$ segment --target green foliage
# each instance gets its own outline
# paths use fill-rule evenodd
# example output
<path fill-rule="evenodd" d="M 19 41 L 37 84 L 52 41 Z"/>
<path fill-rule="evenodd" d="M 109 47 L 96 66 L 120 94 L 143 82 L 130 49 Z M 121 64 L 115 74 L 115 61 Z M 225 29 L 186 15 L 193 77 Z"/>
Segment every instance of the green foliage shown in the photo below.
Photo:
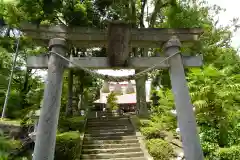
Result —
<path fill-rule="evenodd" d="M 20 118 L 21 116 L 21 110 L 19 110 L 19 105 L 18 107 L 20 100 L 19 94 L 15 91 L 14 90 L 10 93 L 8 103 L 6 110 L 6 114 L 8 118 Z M 4 102 L 3 98 L 5 98 L 5 96 L 3 96 L 2 100 L 3 100 L 1 103 L 0 101 L 1 105 L 2 107 L 4 103 Z M 0 108 L 1 110 L 3 109 L 1 108 Z"/>
<path fill-rule="evenodd" d="M 159 104 L 161 105 L 157 106 L 153 106 L 151 109 L 154 114 L 161 114 L 166 113 L 171 110 L 174 109 L 174 100 L 172 92 L 170 89 L 162 89 L 158 91 L 157 95 L 158 95 L 160 99 L 159 100 Z"/>
<path fill-rule="evenodd" d="M 71 160 L 75 159 L 79 156 L 80 146 L 81 142 L 80 133 L 75 131 L 70 131 L 72 132 L 68 132 L 62 133 L 57 135 L 56 140 L 55 158 L 57 160 Z"/>
<path fill-rule="evenodd" d="M 240 70 L 239 56 L 235 50 L 230 45 L 232 35 L 231 28 L 235 29 L 238 23 L 235 18 L 227 27 L 217 27 L 217 23 L 209 13 L 217 14 L 223 10 L 219 6 L 203 7 L 206 2 L 205 0 L 200 1 L 186 0 L 178 1 L 174 0 L 168 1 L 170 5 L 163 5 L 166 1 L 153 1 L 155 7 L 153 12 L 147 15 L 142 15 L 146 9 L 140 0 L 134 1 L 122 0 L 120 3 L 112 0 L 97 0 L 93 1 L 87 0 L 82 1 L 62 0 L 49 1 L 45 0 L 20 0 L 13 3 L 4 3 L 0 0 L 0 18 L 4 20 L 8 25 L 1 29 L 0 42 L 0 106 L 3 106 L 11 65 L 13 55 L 15 48 L 16 37 L 12 36 L 14 29 L 22 22 L 27 21 L 36 25 L 43 24 L 63 24 L 71 26 L 82 26 L 98 28 L 104 28 L 108 25 L 102 20 L 109 19 L 122 19 L 132 22 L 134 27 L 142 26 L 141 21 L 143 21 L 142 17 L 147 17 L 147 21 L 151 22 L 151 26 L 171 28 L 202 27 L 205 33 L 200 37 L 201 42 L 197 42 L 190 46 L 183 44 L 182 51 L 188 53 L 203 53 L 205 65 L 202 69 L 194 69 L 186 70 L 193 104 L 196 109 L 196 114 L 197 122 L 200 127 L 200 134 L 205 154 L 209 156 L 218 155 L 224 159 L 227 157 L 234 160 L 235 150 L 231 146 L 240 144 L 240 124 L 239 101 L 240 77 L 238 74 Z M 20 54 L 18 59 L 11 90 L 7 112 L 8 118 L 18 118 L 22 117 L 30 111 L 38 109 L 42 98 L 43 90 L 43 84 L 39 77 L 34 76 L 32 70 L 23 69 L 27 55 L 35 55 L 47 51 L 47 48 L 40 47 L 31 41 L 29 37 L 21 37 Z M 159 86 L 163 87 L 157 93 L 160 98 L 157 106 L 151 107 L 152 114 L 150 122 L 144 123 L 140 120 L 140 124 L 141 130 L 147 138 L 159 138 L 162 130 L 174 131 L 177 126 L 176 119 L 170 112 L 174 107 L 173 95 L 170 89 L 170 81 L 167 69 L 158 73 L 154 82 L 155 87 Z M 98 98 L 99 85 L 99 81 L 82 71 L 77 71 L 74 80 L 74 92 L 75 98 L 79 95 L 85 96 L 84 101 L 91 102 Z M 83 125 L 81 118 L 72 118 L 74 119 L 60 118 L 59 123 L 59 131 L 81 130 Z M 165 148 L 161 148 L 162 140 L 157 140 L 154 142 L 150 140 L 152 155 L 161 155 Z M 61 113 L 65 108 L 67 100 L 67 79 L 64 79 L 63 86 L 62 106 Z M 88 56 L 88 52 L 84 51 L 76 46 L 72 46 L 71 53 L 76 54 L 75 56 Z M 95 56 L 106 56 L 106 49 L 104 47 L 99 51 L 95 51 L 91 54 Z M 68 148 L 62 146 L 60 150 L 65 152 L 58 152 L 61 158 L 68 154 Z M 112 109 L 117 109 L 114 96 L 110 97 Z M 149 54 L 153 55 L 162 49 L 157 49 Z M 72 106 L 76 110 L 76 103 Z M 160 79 L 161 76 L 161 84 L 158 83 Z M 219 146 L 224 149 L 218 149 Z"/>
<path fill-rule="evenodd" d="M 161 139 L 152 139 L 147 141 L 147 147 L 149 152 L 153 157 L 156 160 L 169 160 L 171 156 L 172 158 L 174 153 L 172 146 L 167 142 Z"/>
<path fill-rule="evenodd" d="M 60 116 L 58 128 L 59 132 L 77 131 L 81 132 L 85 131 L 84 130 L 85 117 L 84 116 L 80 116 L 68 118 L 63 116 L 61 118 Z"/>
<path fill-rule="evenodd" d="M 214 154 L 215 152 L 219 147 L 217 144 L 218 143 L 212 143 L 205 141 L 201 143 L 202 149 L 204 154 L 204 158 L 205 157 L 211 158 L 215 156 Z"/>
<path fill-rule="evenodd" d="M 17 149 L 15 148 L 20 147 L 20 142 L 18 141 L 6 138 L 7 137 L 0 136 L 0 151 L 5 151 L 5 152 L 9 151 L 13 149 Z"/>
<path fill-rule="evenodd" d="M 107 105 L 109 108 L 109 109 L 113 110 L 117 110 L 118 109 L 117 98 L 115 93 L 113 92 L 111 92 L 107 97 Z"/>
<path fill-rule="evenodd" d="M 191 93 L 192 102 L 196 110 L 196 114 L 197 122 L 200 128 L 200 136 L 204 153 L 210 160 L 221 159 L 216 153 L 221 150 L 223 150 L 218 147 L 227 148 L 234 145 L 239 145 L 239 108 L 240 108 L 238 92 L 239 92 L 239 58 L 235 49 L 230 46 L 232 34 L 230 27 L 235 28 L 237 23 L 237 19 L 233 19 L 232 23 L 225 27 L 216 27 L 217 23 L 209 13 L 217 14 L 224 10 L 216 5 L 209 7 L 203 7 L 200 4 L 206 3 L 206 1 L 196 2 L 189 0 L 184 0 L 182 1 L 178 1 L 177 6 L 169 7 L 163 10 L 163 15 L 166 16 L 159 26 L 168 27 L 179 27 L 183 28 L 188 27 L 200 27 L 204 29 L 204 34 L 200 37 L 201 43 L 195 43 L 194 46 L 187 46 L 183 45 L 182 51 L 189 52 L 203 53 L 205 65 L 203 68 L 186 70 L 188 78 L 189 89 Z M 156 76 L 161 76 L 161 84 L 163 88 L 158 92 L 160 97 L 159 106 L 152 107 L 153 119 L 161 119 L 153 123 L 162 123 L 162 130 L 167 130 L 168 126 L 163 123 L 162 119 L 167 119 L 167 120 L 172 129 L 176 126 L 176 119 L 167 113 L 174 108 L 173 97 L 167 88 L 171 88 L 169 77 L 167 72 L 161 72 Z M 237 159 L 234 157 L 230 157 L 236 155 L 232 152 L 229 152 L 230 159 Z M 150 128 L 147 133 L 154 129 Z M 154 80 L 154 85 L 157 84 Z M 227 157 L 222 157 L 223 159 Z"/>
<path fill-rule="evenodd" d="M 152 114 L 151 119 L 152 123 L 151 124 L 153 127 L 160 126 L 162 127 L 160 128 L 168 131 L 171 130 L 175 130 L 176 126 L 176 118 L 172 113 L 171 115 L 171 110 L 175 109 L 174 108 L 174 100 L 172 92 L 170 89 L 162 89 L 157 92 L 157 95 L 160 97 L 159 102 L 159 106 L 152 106 L 151 108 Z"/>
<path fill-rule="evenodd" d="M 15 140 L 9 139 L 5 137 L 2 135 L 0 135 L 0 160 L 8 160 L 8 156 L 11 151 L 15 149 L 20 147 L 20 142 Z"/>
<path fill-rule="evenodd" d="M 219 157 L 219 160 L 240 160 L 240 155 L 239 157 L 240 153 L 240 146 L 232 146 L 228 148 L 221 148 L 217 151 L 216 156 Z"/>
<path fill-rule="evenodd" d="M 235 120 L 233 120 L 232 116 L 238 119 L 236 115 L 237 115 L 239 108 L 238 92 L 240 91 L 240 83 L 238 76 L 232 75 L 232 67 L 226 67 L 220 70 L 212 66 L 208 66 L 203 69 L 190 69 L 188 80 L 190 81 L 189 86 L 191 93 L 193 104 L 196 108 L 196 116 L 198 124 L 201 125 L 202 138 L 208 141 L 218 143 L 222 147 L 230 145 L 232 138 L 236 139 L 238 135 L 233 135 L 235 129 L 238 124 Z M 229 135 L 230 131 L 232 133 L 230 139 Z M 212 135 L 209 137 L 207 136 Z"/>
<path fill-rule="evenodd" d="M 146 138 L 147 139 L 159 138 L 163 138 L 166 136 L 164 135 L 163 135 L 161 131 L 162 131 L 162 128 L 150 127 L 145 127 L 141 129 L 141 131 Z"/>
<path fill-rule="evenodd" d="M 0 124 L 7 124 L 16 126 L 20 126 L 21 124 L 21 120 L 15 120 L 17 119 L 13 120 L 9 119 L 5 118 L 0 120 Z"/>
<path fill-rule="evenodd" d="M 206 154 L 206 160 L 238 160 L 240 159 L 239 154 L 240 156 L 240 148 L 239 144 L 238 146 L 233 146 L 226 148 L 218 148 L 212 144 L 211 145 L 209 144 L 207 145 L 206 145 L 207 149 L 210 149 L 209 151 L 211 150 L 212 152 L 208 152 L 211 154 Z M 209 145 L 211 146 L 209 147 L 208 145 Z M 206 148 L 203 148 L 205 149 L 206 149 Z"/>

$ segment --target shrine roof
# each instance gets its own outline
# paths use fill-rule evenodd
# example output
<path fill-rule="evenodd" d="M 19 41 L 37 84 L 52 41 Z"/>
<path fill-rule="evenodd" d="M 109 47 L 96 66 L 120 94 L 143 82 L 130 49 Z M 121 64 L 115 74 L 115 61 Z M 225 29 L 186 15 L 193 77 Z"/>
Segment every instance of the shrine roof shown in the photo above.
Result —
<path fill-rule="evenodd" d="M 131 93 L 133 94 L 125 94 L 117 96 L 117 104 L 136 104 L 136 93 Z M 107 94 L 104 96 L 103 96 L 99 99 L 93 102 L 96 104 L 106 104 L 107 102 Z M 150 100 L 148 96 L 146 96 L 146 101 L 149 102 L 150 102 Z"/>

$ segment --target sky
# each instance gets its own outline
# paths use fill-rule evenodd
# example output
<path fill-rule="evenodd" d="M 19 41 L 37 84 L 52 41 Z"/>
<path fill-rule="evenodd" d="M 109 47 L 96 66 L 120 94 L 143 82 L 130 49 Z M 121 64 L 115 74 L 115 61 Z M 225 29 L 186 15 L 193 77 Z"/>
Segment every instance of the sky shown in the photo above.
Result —
<path fill-rule="evenodd" d="M 227 25 L 231 19 L 235 17 L 240 19 L 240 14 L 239 10 L 240 2 L 239 0 L 208 0 L 208 3 L 211 5 L 217 4 L 218 5 L 221 7 L 226 9 L 226 12 L 222 13 L 217 17 L 215 18 L 219 18 L 219 24 L 222 25 Z M 240 30 L 235 33 L 233 38 L 232 41 L 232 46 L 236 48 L 239 48 L 240 46 Z"/>

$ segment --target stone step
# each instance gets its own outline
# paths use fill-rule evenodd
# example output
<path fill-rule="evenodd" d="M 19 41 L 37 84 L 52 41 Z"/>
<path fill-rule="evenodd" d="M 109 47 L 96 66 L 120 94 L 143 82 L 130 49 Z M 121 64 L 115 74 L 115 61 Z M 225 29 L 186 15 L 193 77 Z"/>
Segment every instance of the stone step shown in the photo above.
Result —
<path fill-rule="evenodd" d="M 130 144 L 139 143 L 137 139 L 133 138 L 135 139 L 118 140 L 97 140 L 85 139 L 84 137 L 84 140 L 83 145 L 98 145 L 113 144 Z"/>
<path fill-rule="evenodd" d="M 98 126 L 115 126 L 113 127 L 118 126 L 122 126 L 131 125 L 131 123 L 129 122 L 118 123 L 116 122 L 111 122 L 109 123 L 87 123 L 87 127 Z"/>
<path fill-rule="evenodd" d="M 110 154 L 121 153 L 136 152 L 141 152 L 141 148 L 139 147 L 136 147 L 132 148 L 116 148 L 100 149 L 87 149 L 83 148 L 83 154 L 95 154 L 106 153 Z"/>
<path fill-rule="evenodd" d="M 102 133 L 92 133 L 86 134 L 83 136 L 88 137 L 100 137 L 111 136 L 115 136 L 119 137 L 124 136 L 133 136 L 137 134 L 133 132 L 130 132 L 116 133 L 107 132 L 105 133 L 100 134 Z"/>
<path fill-rule="evenodd" d="M 108 121 L 116 121 L 121 120 L 119 121 L 124 120 L 129 120 L 129 118 L 127 117 L 100 117 L 98 118 L 88 118 L 87 121 L 89 122 L 93 122 Z"/>
<path fill-rule="evenodd" d="M 138 143 L 126 143 L 122 144 L 97 144 L 83 145 L 83 148 L 86 149 L 102 149 L 117 148 L 121 148 L 134 147 L 138 147 L 141 145 Z"/>
<path fill-rule="evenodd" d="M 118 122 L 116 123 L 126 122 L 130 122 L 130 120 L 128 119 L 117 119 L 113 120 L 115 119 L 111 120 L 106 120 L 108 119 L 104 120 L 92 121 L 88 121 L 88 123 L 109 123 L 113 122 L 111 123 Z"/>
<path fill-rule="evenodd" d="M 120 120 L 127 120 L 130 118 L 123 116 L 119 116 L 121 117 L 104 117 L 92 118 L 88 118 L 87 121 L 90 122 L 101 121 L 105 121 Z"/>
<path fill-rule="evenodd" d="M 137 139 L 136 135 L 124 136 L 117 136 L 113 135 L 105 136 L 99 136 L 95 137 L 89 136 L 89 137 L 84 135 L 84 139 L 89 140 L 124 140 L 133 139 Z"/>
<path fill-rule="evenodd" d="M 95 131 L 94 128 L 92 128 L 89 130 L 86 129 L 85 133 L 92 132 L 103 132 L 108 131 L 112 132 L 127 131 L 135 131 L 133 127 L 129 126 L 129 128 L 125 127 L 120 128 L 122 127 L 116 128 L 110 128 L 106 130 L 107 129 L 102 129 L 100 128 L 99 130 L 97 127 Z"/>
<path fill-rule="evenodd" d="M 100 112 L 96 113 L 97 112 L 89 114 L 88 113 L 88 117 L 89 119 L 98 118 L 104 118 L 108 117 L 111 118 L 115 118 L 124 117 L 124 115 L 116 115 L 115 113 L 115 115 L 111 113 L 105 112 Z"/>
<path fill-rule="evenodd" d="M 105 125 L 103 126 L 108 125 L 122 125 L 126 124 L 124 125 L 129 124 L 130 125 L 131 124 L 130 121 L 108 121 L 104 122 L 89 122 L 88 121 L 87 126 L 91 126 L 95 125 L 96 126 L 100 126 Z"/>
<path fill-rule="evenodd" d="M 88 126 L 86 127 L 86 131 L 93 130 L 104 130 L 119 129 L 133 129 L 133 126 L 131 125 L 120 125 L 116 126 Z"/>
<path fill-rule="evenodd" d="M 104 153 L 98 154 L 82 154 L 82 159 L 104 159 L 119 158 L 130 158 L 134 157 L 135 158 L 140 157 L 144 157 L 144 154 L 141 152 L 130 152 L 126 153 L 122 153 L 108 154 Z"/>
<path fill-rule="evenodd" d="M 131 158 L 115 158 L 101 159 L 97 159 L 100 160 L 147 160 L 143 157 L 133 157 Z M 83 160 L 93 160 L 91 159 L 87 159 L 83 158 Z"/>
<path fill-rule="evenodd" d="M 113 130 L 90 130 L 85 132 L 85 134 L 96 134 L 101 135 L 114 134 L 127 133 L 125 134 L 130 133 L 128 134 L 134 133 L 135 135 L 135 131 L 132 129 L 125 129 L 115 130 L 111 129 Z"/>

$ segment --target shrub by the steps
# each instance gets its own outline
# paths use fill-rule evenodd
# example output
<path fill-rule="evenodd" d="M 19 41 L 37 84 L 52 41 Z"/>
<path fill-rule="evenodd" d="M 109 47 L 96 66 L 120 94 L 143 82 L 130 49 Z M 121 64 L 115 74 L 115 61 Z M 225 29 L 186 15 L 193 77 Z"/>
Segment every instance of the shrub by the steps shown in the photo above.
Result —
<path fill-rule="evenodd" d="M 55 158 L 57 160 L 72 160 L 77 158 L 79 154 L 81 142 L 80 133 L 76 131 L 70 131 L 72 132 L 68 132 L 62 133 L 57 135 L 56 140 Z"/>
<path fill-rule="evenodd" d="M 149 122 L 150 124 L 150 120 L 148 119 L 144 119 L 140 118 L 136 115 L 132 115 L 131 118 L 131 120 L 137 130 L 141 130 L 141 128 L 145 127 L 149 127 L 150 126 Z"/>
<path fill-rule="evenodd" d="M 228 148 L 220 148 L 217 152 L 216 154 L 219 160 L 240 160 L 240 146 L 232 146 Z"/>
<path fill-rule="evenodd" d="M 21 146 L 20 141 L 15 140 L 7 138 L 2 135 L 0 135 L 0 160 L 7 160 L 10 152 L 15 149 L 19 148 Z"/>
<path fill-rule="evenodd" d="M 13 149 L 15 149 L 19 147 L 20 147 L 20 142 L 16 140 L 10 139 L 7 138 L 1 135 L 0 136 L 0 151 L 4 151 L 2 152 L 6 151 L 7 152 Z"/>
<path fill-rule="evenodd" d="M 167 142 L 161 139 L 151 139 L 147 141 L 147 147 L 149 152 L 154 159 L 155 160 L 168 160 L 172 157 L 174 156 L 174 151 L 172 145 Z"/>
<path fill-rule="evenodd" d="M 60 117 L 59 121 L 58 130 L 60 132 L 76 131 L 83 132 L 84 130 L 85 117 L 83 116 L 78 116 L 69 118 L 64 117 Z"/>
<path fill-rule="evenodd" d="M 162 139 L 166 137 L 167 135 L 165 132 L 160 129 L 156 127 L 145 127 L 141 128 L 141 131 L 143 135 L 144 135 L 146 139 L 158 138 L 162 138 Z"/>
<path fill-rule="evenodd" d="M 215 157 L 215 152 L 219 147 L 217 143 L 213 143 L 205 141 L 206 142 L 202 142 L 201 144 L 203 152 L 205 157 L 210 157 L 210 159 L 213 159 L 211 157 Z"/>

